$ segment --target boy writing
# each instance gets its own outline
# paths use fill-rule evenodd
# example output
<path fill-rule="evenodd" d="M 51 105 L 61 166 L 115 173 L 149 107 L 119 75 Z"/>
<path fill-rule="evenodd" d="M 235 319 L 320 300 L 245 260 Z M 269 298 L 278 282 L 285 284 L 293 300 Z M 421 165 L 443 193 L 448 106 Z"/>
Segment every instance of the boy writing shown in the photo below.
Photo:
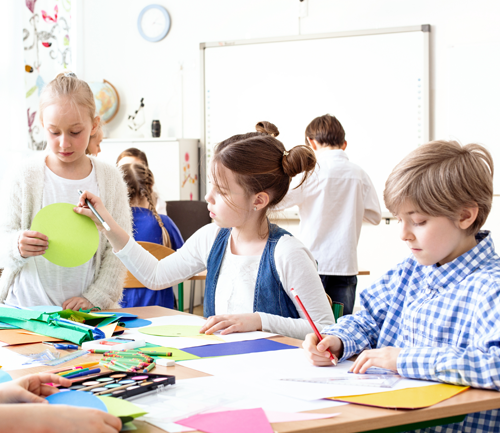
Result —
<path fill-rule="evenodd" d="M 363 220 L 375 225 L 379 224 L 381 217 L 381 210 L 375 189 L 368 175 L 357 165 L 349 161 L 345 151 L 347 144 L 343 127 L 335 117 L 328 114 L 315 118 L 307 127 L 305 133 L 306 144 L 312 147 L 316 155 L 317 163 L 314 173 L 299 188 L 294 189 L 301 181 L 294 178 L 285 199 L 278 209 L 299 205 L 300 217 L 299 238 L 311 252 L 318 263 L 318 270 L 325 290 L 332 300 L 344 304 L 344 314 L 351 314 L 354 306 L 358 274 L 357 247 Z"/>
<path fill-rule="evenodd" d="M 351 369 L 354 373 L 362 373 L 372 366 L 392 369 L 405 377 L 438 381 L 481 388 L 500 390 L 500 330 L 497 323 L 500 313 L 500 258 L 495 252 L 491 236 L 488 231 L 479 231 L 491 209 L 493 190 L 493 160 L 487 149 L 473 143 L 463 147 L 455 142 L 435 141 L 419 147 L 398 164 L 387 180 L 384 197 L 387 208 L 397 216 L 401 227 L 400 236 L 413 253 L 361 294 L 362 310 L 356 314 L 342 318 L 339 323 L 323 329 L 324 339 L 320 344 L 314 333 L 307 336 L 303 344 L 310 361 L 316 365 L 332 365 L 325 352 L 327 346 L 341 361 L 361 352 Z M 463 422 L 440 427 L 439 431 L 454 432 L 472 431 L 491 432 L 500 430 L 500 414 L 497 409 L 468 415 Z"/>

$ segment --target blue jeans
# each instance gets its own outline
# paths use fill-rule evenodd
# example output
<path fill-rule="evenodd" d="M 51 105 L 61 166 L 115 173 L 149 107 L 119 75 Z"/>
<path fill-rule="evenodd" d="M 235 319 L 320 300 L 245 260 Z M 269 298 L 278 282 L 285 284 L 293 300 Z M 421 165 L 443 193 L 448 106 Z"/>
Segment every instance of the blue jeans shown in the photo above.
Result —
<path fill-rule="evenodd" d="M 357 276 L 344 276 L 324 275 L 320 275 L 320 277 L 326 292 L 331 298 L 333 302 L 339 302 L 345 305 L 343 315 L 352 314 L 355 301 L 357 281 Z"/>

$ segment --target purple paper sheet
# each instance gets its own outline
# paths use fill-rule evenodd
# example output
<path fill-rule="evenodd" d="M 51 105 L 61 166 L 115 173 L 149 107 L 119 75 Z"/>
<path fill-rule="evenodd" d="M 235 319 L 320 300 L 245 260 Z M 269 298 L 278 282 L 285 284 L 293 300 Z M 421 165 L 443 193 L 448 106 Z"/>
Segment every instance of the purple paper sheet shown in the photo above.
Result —
<path fill-rule="evenodd" d="M 182 350 L 191 354 L 198 356 L 202 358 L 207 357 L 213 357 L 262 352 L 271 351 L 291 349 L 297 349 L 297 347 L 266 339 L 260 339 L 256 340 L 250 340 L 235 342 L 222 343 L 211 345 L 207 345 L 189 348 L 183 348 Z"/>

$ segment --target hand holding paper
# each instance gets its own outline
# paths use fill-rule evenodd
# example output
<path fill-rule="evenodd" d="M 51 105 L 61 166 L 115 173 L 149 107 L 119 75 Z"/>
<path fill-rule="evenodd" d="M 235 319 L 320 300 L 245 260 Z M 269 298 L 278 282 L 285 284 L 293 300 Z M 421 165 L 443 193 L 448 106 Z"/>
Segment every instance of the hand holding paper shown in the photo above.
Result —
<path fill-rule="evenodd" d="M 19 236 L 18 244 L 18 248 L 21 255 L 24 258 L 35 256 L 43 255 L 48 247 L 48 237 L 45 235 L 36 231 L 26 230 Z"/>
<path fill-rule="evenodd" d="M 95 306 L 89 302 L 86 298 L 82 297 L 73 297 L 68 299 L 64 302 L 62 307 L 64 310 L 69 309 L 73 310 L 78 311 L 81 309 L 86 310 L 92 310 Z"/>

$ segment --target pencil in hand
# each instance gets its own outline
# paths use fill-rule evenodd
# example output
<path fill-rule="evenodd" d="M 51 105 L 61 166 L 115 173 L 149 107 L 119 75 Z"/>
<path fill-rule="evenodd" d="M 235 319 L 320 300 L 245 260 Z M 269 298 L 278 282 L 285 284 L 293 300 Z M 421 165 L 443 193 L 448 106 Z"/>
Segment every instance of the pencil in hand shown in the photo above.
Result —
<path fill-rule="evenodd" d="M 323 338 L 312 320 L 305 307 L 298 296 L 295 292 L 293 288 L 291 288 L 291 292 L 299 304 L 307 319 L 314 331 L 320 342 L 324 339 Z M 329 349 L 326 350 L 329 352 L 331 361 L 332 361 L 333 365 L 337 366 L 337 361 L 335 357 Z"/>

